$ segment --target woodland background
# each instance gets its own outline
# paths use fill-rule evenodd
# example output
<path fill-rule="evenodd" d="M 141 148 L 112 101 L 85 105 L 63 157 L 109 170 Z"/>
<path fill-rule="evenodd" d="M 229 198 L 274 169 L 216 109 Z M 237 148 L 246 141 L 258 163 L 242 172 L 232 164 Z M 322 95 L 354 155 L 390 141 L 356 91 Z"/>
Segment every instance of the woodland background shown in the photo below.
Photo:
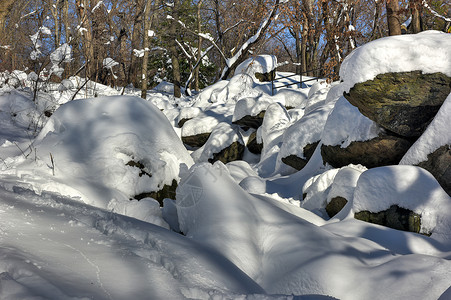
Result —
<path fill-rule="evenodd" d="M 450 32 L 451 16 L 451 0 L 292 0 L 288 1 L 272 0 L 250 0 L 244 1 L 220 0 L 0 0 L 0 71 L 20 70 L 39 74 L 39 80 L 57 81 L 76 75 L 101 83 L 116 86 L 133 86 L 142 90 L 142 97 L 146 98 L 146 91 L 164 80 L 174 83 L 174 96 L 179 97 L 183 86 L 198 90 L 232 74 L 235 67 L 249 56 L 265 53 L 277 56 L 280 70 L 319 76 L 324 76 L 332 72 L 337 76 L 341 60 L 356 47 L 375 39 L 390 35 L 414 33 L 431 29 Z M 71 47 L 67 57 L 56 56 L 65 70 L 61 73 L 49 72 L 52 60 L 51 55 L 63 45 Z"/>

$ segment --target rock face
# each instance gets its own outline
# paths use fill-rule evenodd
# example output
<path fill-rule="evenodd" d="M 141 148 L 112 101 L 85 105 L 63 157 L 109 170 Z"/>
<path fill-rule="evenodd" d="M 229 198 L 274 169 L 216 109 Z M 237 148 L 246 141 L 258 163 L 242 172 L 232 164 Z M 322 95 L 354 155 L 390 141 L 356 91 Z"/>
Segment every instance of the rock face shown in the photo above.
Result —
<path fill-rule="evenodd" d="M 427 161 L 422 162 L 417 165 L 427 170 L 434 176 L 445 191 L 451 196 L 451 145 L 444 145 L 432 153 L 428 155 Z"/>
<path fill-rule="evenodd" d="M 213 158 L 207 160 L 211 163 L 213 163 L 219 160 L 225 164 L 229 162 L 237 160 L 242 160 L 245 148 L 245 147 L 240 141 L 236 141 L 231 144 L 231 145 L 226 148 L 225 148 L 218 153 L 214 153 Z"/>
<path fill-rule="evenodd" d="M 331 218 L 334 216 L 343 209 L 343 207 L 347 204 L 348 200 L 342 197 L 338 196 L 333 198 L 332 198 L 330 202 L 327 204 L 326 209 L 325 207 L 327 213 Z"/>
<path fill-rule="evenodd" d="M 310 159 L 319 143 L 319 141 L 314 143 L 306 145 L 303 149 L 303 153 L 306 158 L 306 159 L 301 158 L 295 155 L 290 155 L 281 159 L 283 163 L 296 169 L 296 170 L 300 170 L 304 168 L 307 163 Z"/>
<path fill-rule="evenodd" d="M 203 146 L 206 142 L 210 136 L 211 133 L 201 133 L 203 134 L 199 134 L 191 136 L 182 136 L 182 142 L 187 145 L 191 147 L 197 148 Z"/>
<path fill-rule="evenodd" d="M 396 205 L 392 205 L 389 209 L 380 212 L 374 213 L 367 211 L 363 211 L 359 212 L 354 215 L 355 218 L 360 220 L 388 227 L 399 230 L 408 231 L 418 233 L 420 232 L 421 224 L 421 216 L 415 213 L 410 210 L 402 208 Z"/>
<path fill-rule="evenodd" d="M 264 116 L 265 116 L 265 111 L 261 111 L 261 112 L 254 116 L 247 115 L 242 118 L 232 123 L 239 125 L 243 128 L 252 128 L 257 129 L 262 125 Z"/>
<path fill-rule="evenodd" d="M 403 156 L 410 147 L 411 143 L 405 139 L 389 135 L 383 135 L 367 141 L 352 142 L 348 147 L 342 149 L 340 145 L 335 146 L 325 145 L 321 145 L 321 153 L 324 162 L 329 164 L 334 167 L 339 168 L 351 164 L 360 164 L 368 168 L 398 164 Z"/>
<path fill-rule="evenodd" d="M 434 117 L 442 104 L 451 91 L 451 78 L 441 73 L 424 74 L 420 71 L 389 73 L 377 75 L 375 79 L 356 84 L 349 93 L 344 95 L 350 103 L 359 108 L 360 112 L 383 127 L 402 136 L 409 137 L 419 137 Z"/>

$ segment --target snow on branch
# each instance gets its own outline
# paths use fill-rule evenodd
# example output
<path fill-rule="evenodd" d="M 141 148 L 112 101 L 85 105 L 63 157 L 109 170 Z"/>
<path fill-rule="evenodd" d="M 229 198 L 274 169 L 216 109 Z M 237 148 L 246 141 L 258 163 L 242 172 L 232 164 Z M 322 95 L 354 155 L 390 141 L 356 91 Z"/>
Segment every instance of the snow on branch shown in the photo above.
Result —
<path fill-rule="evenodd" d="M 427 4 L 426 0 L 423 0 L 422 2 L 423 6 L 429 10 L 433 15 L 446 21 L 447 22 L 451 22 L 451 18 L 448 18 L 441 15 L 430 7 L 428 3 Z"/>
<path fill-rule="evenodd" d="M 221 79 L 226 79 L 234 66 L 236 66 L 246 53 L 249 51 L 250 47 L 259 41 L 270 24 L 272 19 L 276 16 L 279 4 L 288 2 L 288 0 L 276 0 L 273 7 L 268 16 L 263 22 L 258 29 L 256 33 L 247 40 L 241 47 L 234 56 L 226 60 L 226 65 L 223 70 L 221 77 Z"/>
<path fill-rule="evenodd" d="M 190 60 L 192 59 L 192 57 L 186 50 L 180 42 L 176 39 L 175 40 L 175 41 L 177 44 L 182 50 L 186 57 Z"/>

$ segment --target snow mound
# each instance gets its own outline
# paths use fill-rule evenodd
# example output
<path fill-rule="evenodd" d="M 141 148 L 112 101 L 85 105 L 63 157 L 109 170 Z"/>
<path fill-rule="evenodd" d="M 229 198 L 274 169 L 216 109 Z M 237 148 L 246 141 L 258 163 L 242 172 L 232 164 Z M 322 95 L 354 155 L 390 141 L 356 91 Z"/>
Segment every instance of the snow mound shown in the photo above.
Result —
<path fill-rule="evenodd" d="M 205 133 L 210 133 L 213 129 L 215 127 L 220 123 L 218 119 L 212 116 L 200 116 L 186 121 L 182 128 L 181 133 L 182 137 L 192 136 Z"/>
<path fill-rule="evenodd" d="M 46 176 L 52 181 L 63 183 L 72 188 L 64 190 L 61 185 L 48 183 L 41 185 L 41 189 L 55 191 L 67 195 L 80 197 L 89 204 L 105 208 L 112 199 L 128 201 L 130 197 L 144 192 L 159 191 L 164 184 L 171 185 L 174 179 L 178 181 L 180 164 L 192 165 L 193 161 L 165 116 L 152 104 L 140 98 L 125 96 L 114 96 L 72 101 L 62 106 L 55 112 L 36 139 L 35 144 L 37 156 L 36 162 L 31 158 L 19 165 L 17 172 L 23 177 L 28 173 L 31 181 L 34 173 L 39 172 L 40 176 Z M 73 190 L 78 190 L 79 194 L 73 194 Z"/>
<path fill-rule="evenodd" d="M 433 233 L 433 235 L 438 235 L 450 240 L 451 216 L 451 199 L 431 174 L 427 171 L 419 167 L 411 166 L 387 166 L 368 170 L 361 174 L 358 180 L 354 194 L 353 205 L 354 212 L 366 211 L 375 212 L 379 212 L 388 209 L 393 205 L 397 205 L 400 207 L 411 210 L 421 216 L 421 233 Z"/>
<path fill-rule="evenodd" d="M 430 73 L 441 72 L 450 77 L 451 77 L 451 35 L 438 31 L 426 31 L 416 34 L 400 35 L 382 38 L 368 43 L 361 46 L 356 49 L 344 59 L 340 69 L 340 76 L 343 81 L 347 91 L 357 83 L 373 79 L 379 74 L 394 72 L 403 72 L 419 70 L 425 73 Z"/>
<path fill-rule="evenodd" d="M 265 111 L 268 106 L 273 103 L 269 97 L 261 97 L 257 98 L 253 97 L 246 97 L 248 98 L 241 99 L 236 103 L 232 120 L 234 122 L 239 120 L 246 116 L 257 116 L 260 112 Z"/>

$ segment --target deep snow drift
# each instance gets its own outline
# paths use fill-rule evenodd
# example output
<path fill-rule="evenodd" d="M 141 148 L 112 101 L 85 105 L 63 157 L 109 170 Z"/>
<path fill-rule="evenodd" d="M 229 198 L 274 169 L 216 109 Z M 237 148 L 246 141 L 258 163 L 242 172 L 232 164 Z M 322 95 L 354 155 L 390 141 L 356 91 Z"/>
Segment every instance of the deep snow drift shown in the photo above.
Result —
<path fill-rule="evenodd" d="M 433 31 L 420 34 L 382 39 L 360 47 L 345 59 L 341 72 L 343 82 L 328 84 L 323 79 L 302 89 L 295 86 L 278 90 L 272 97 L 270 84 L 256 81 L 255 71 L 269 70 L 276 63 L 270 55 L 247 61 L 239 69 L 241 73 L 226 81 L 218 82 L 194 96 L 175 99 L 168 93 L 171 84 L 163 83 L 149 93 L 147 101 L 136 97 L 139 91 L 126 88 L 126 96 L 118 96 L 122 91 L 91 83 L 78 100 L 70 101 L 82 79 L 75 77 L 50 87 L 33 102 L 27 74 L 18 71 L 16 75 L 27 88 L 8 85 L 0 78 L 0 264 L 0 299 L 334 299 L 449 299 L 451 276 L 451 199 L 429 172 L 413 165 L 444 144 L 450 143 L 451 94 L 429 127 L 406 154 L 400 165 L 369 169 L 361 165 L 350 165 L 336 170 L 322 163 L 320 144 L 347 146 L 351 141 L 363 141 L 376 136 L 382 130 L 340 96 L 356 82 L 374 77 L 378 72 L 420 69 L 426 72 L 439 71 L 449 74 L 451 66 L 451 36 Z M 393 203 L 422 215 L 421 234 L 400 231 L 354 219 L 354 213 L 364 210 L 377 212 L 389 208 Z M 264 147 L 260 156 L 245 150 L 243 160 L 211 164 L 206 161 L 235 141 L 245 145 L 253 132 Z M 136 195 L 170 185 L 174 180 L 179 183 L 175 196 L 164 200 L 163 209 L 155 199 L 128 200 Z M 299 172 L 281 162 L 288 155 L 304 156 L 303 147 L 313 141 L 319 144 L 306 166 Z M 267 111 L 259 129 L 243 129 L 232 123 L 244 116 L 257 114 L 263 110 Z M 203 148 L 187 150 L 181 141 L 181 136 L 212 132 Z M 348 199 L 346 206 L 331 219 L 325 212 L 325 207 L 336 195 Z M 181 120 L 186 121 L 182 129 L 177 125 Z M 443 60 L 437 65 L 434 55 Z M 427 55 L 417 49 L 429 49 Z"/>

